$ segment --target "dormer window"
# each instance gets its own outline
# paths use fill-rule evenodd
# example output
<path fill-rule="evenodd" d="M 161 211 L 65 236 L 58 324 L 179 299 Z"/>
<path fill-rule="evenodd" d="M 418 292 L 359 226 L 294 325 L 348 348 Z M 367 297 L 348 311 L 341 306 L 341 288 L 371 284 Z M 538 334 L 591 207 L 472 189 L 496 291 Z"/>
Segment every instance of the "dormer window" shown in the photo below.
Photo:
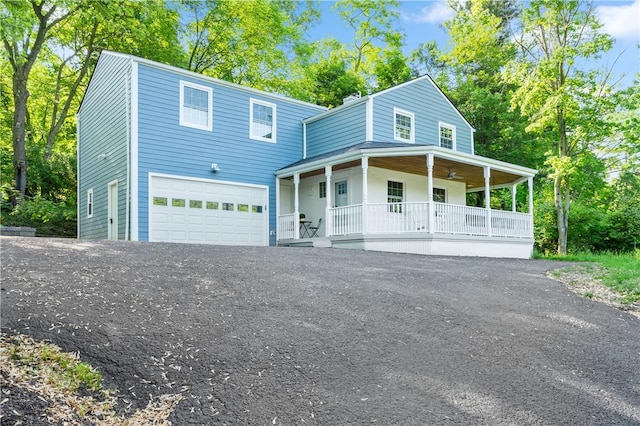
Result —
<path fill-rule="evenodd" d="M 184 81 L 180 81 L 180 125 L 208 131 L 212 131 L 212 91 L 211 87 L 207 87 Z"/>
<path fill-rule="evenodd" d="M 276 141 L 276 105 L 272 103 L 267 102 L 254 99 L 250 99 L 250 138 L 252 139 L 275 143 Z"/>
<path fill-rule="evenodd" d="M 394 107 L 394 139 L 398 141 L 409 143 L 415 143 L 415 116 L 413 113 L 398 109 Z"/>
<path fill-rule="evenodd" d="M 439 146 L 445 148 L 455 150 L 455 137 L 456 135 L 455 126 L 450 125 L 441 122 L 439 125 Z"/>

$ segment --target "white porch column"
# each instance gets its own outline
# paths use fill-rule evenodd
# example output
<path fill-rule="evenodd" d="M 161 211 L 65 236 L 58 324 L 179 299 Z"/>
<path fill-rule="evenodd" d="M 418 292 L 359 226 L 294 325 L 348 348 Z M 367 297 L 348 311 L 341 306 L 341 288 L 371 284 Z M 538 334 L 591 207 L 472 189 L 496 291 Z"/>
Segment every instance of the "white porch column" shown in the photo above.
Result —
<path fill-rule="evenodd" d="M 435 230 L 435 206 L 433 198 L 433 178 L 434 156 L 431 152 L 427 156 L 427 167 L 428 189 L 427 199 L 428 201 L 428 213 L 429 217 L 428 228 L 430 234 L 434 234 Z"/>
<path fill-rule="evenodd" d="M 294 176 L 294 238 L 299 240 L 300 236 L 300 218 L 299 213 L 300 215 L 299 208 L 299 193 L 300 173 L 296 173 Z"/>
<path fill-rule="evenodd" d="M 534 220 L 534 215 L 533 192 L 533 177 L 529 177 L 528 180 L 528 211 L 530 215 L 530 220 L 531 238 L 533 238 Z"/>
<path fill-rule="evenodd" d="M 276 184 L 275 188 L 276 200 L 276 231 L 275 229 L 276 237 L 276 245 L 280 237 L 279 228 L 279 219 L 281 207 L 280 206 L 280 178 L 276 177 Z"/>
<path fill-rule="evenodd" d="M 517 184 L 515 184 L 511 186 L 512 202 L 512 212 L 516 212 L 517 211 L 516 207 L 517 191 Z"/>
<path fill-rule="evenodd" d="M 368 157 L 364 156 L 361 161 L 362 163 L 362 233 L 365 234 L 367 233 L 367 221 L 368 199 Z"/>
<path fill-rule="evenodd" d="M 327 237 L 333 235 L 333 222 L 331 214 L 331 210 L 332 190 L 331 186 L 332 166 L 325 166 L 326 190 L 326 208 L 325 215 L 326 219 L 325 223 L 326 235 Z"/>
<path fill-rule="evenodd" d="M 487 235 L 492 237 L 492 229 L 491 224 L 492 220 L 491 216 L 490 197 L 491 196 L 490 191 L 490 183 L 491 169 L 489 165 L 484 167 L 485 191 L 485 204 L 487 223 L 486 225 L 487 229 Z"/>

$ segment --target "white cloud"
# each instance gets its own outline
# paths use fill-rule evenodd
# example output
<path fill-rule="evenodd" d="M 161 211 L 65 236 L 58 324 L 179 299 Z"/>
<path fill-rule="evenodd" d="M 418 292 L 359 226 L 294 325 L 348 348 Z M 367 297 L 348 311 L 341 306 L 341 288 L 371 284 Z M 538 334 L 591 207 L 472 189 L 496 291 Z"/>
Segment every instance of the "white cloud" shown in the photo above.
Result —
<path fill-rule="evenodd" d="M 601 5 L 596 8 L 596 14 L 603 25 L 603 30 L 617 39 L 624 40 L 640 41 L 640 0 L 635 1 L 624 4 L 614 6 L 610 5 Z"/>
<path fill-rule="evenodd" d="M 406 21 L 413 23 L 419 23 L 440 24 L 452 18 L 456 13 L 450 8 L 446 2 L 442 1 L 433 1 L 427 6 L 423 7 L 417 12 L 408 12 L 402 14 L 402 18 Z"/>

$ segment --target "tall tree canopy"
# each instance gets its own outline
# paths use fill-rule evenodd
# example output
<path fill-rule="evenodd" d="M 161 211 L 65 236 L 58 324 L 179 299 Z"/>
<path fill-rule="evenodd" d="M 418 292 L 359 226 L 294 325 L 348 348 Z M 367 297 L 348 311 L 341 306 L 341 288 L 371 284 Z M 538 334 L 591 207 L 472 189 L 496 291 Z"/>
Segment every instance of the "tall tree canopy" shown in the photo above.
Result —
<path fill-rule="evenodd" d="M 181 33 L 187 47 L 187 68 L 193 71 L 239 84 L 243 84 L 262 89 L 288 93 L 292 62 L 298 50 L 304 43 L 303 35 L 310 23 L 318 17 L 318 11 L 312 3 L 297 2 L 292 0 L 280 1 L 257 0 L 251 1 L 211 0 L 189 0 L 182 3 L 187 22 Z"/>
<path fill-rule="evenodd" d="M 66 162 L 60 159 L 52 160 L 57 144 L 63 146 L 62 152 L 68 157 L 67 163 L 74 163 L 75 126 L 71 120 L 100 50 L 109 49 L 127 52 L 166 62 L 175 62 L 182 54 L 177 41 L 178 14 L 159 2 L 133 2 L 121 0 L 106 3 L 77 0 L 41 0 L 19 1 L 3 0 L 0 4 L 0 33 L 4 47 L 2 58 L 3 64 L 8 63 L 12 74 L 12 135 L 13 163 L 15 187 L 18 194 L 50 194 L 62 183 L 51 178 L 62 170 L 62 178 L 74 178 L 69 166 L 61 167 Z M 36 170 L 40 176 L 37 187 L 28 185 L 27 171 L 29 162 L 39 166 Z"/>
<path fill-rule="evenodd" d="M 593 4 L 575 0 L 534 0 L 524 11 L 521 24 L 521 34 L 518 41 L 520 53 L 505 72 L 506 80 L 518 86 L 514 92 L 513 103 L 530 122 L 526 130 L 551 139 L 555 146 L 554 153 L 548 156 L 547 163 L 551 168 L 554 187 L 554 199 L 558 232 L 558 252 L 564 255 L 567 251 L 567 234 L 572 192 L 580 182 L 581 170 L 578 166 L 580 155 L 592 149 L 592 143 L 602 141 L 610 135 L 611 129 L 606 118 L 611 110 L 610 89 L 600 73 L 579 67 L 610 49 L 614 39 L 601 31 L 601 25 L 596 18 Z"/>

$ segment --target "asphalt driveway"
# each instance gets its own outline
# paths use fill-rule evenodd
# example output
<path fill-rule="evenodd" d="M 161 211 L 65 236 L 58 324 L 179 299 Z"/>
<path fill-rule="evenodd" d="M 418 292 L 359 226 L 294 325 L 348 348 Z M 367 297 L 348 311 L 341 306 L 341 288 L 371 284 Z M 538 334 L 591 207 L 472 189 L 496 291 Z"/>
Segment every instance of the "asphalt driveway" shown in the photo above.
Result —
<path fill-rule="evenodd" d="M 103 372 L 107 386 L 117 389 L 125 400 L 118 409 L 125 413 L 145 406 L 151 397 L 179 393 L 185 396 L 169 419 L 175 424 L 333 424 L 615 425 L 640 424 L 640 320 L 618 309 L 577 296 L 544 274 L 559 264 L 540 261 L 437 257 L 329 249 L 224 247 L 121 242 L 1 238 L 2 282 L 1 316 L 3 332 L 19 332 L 56 343 L 67 351 L 75 351 Z"/>

